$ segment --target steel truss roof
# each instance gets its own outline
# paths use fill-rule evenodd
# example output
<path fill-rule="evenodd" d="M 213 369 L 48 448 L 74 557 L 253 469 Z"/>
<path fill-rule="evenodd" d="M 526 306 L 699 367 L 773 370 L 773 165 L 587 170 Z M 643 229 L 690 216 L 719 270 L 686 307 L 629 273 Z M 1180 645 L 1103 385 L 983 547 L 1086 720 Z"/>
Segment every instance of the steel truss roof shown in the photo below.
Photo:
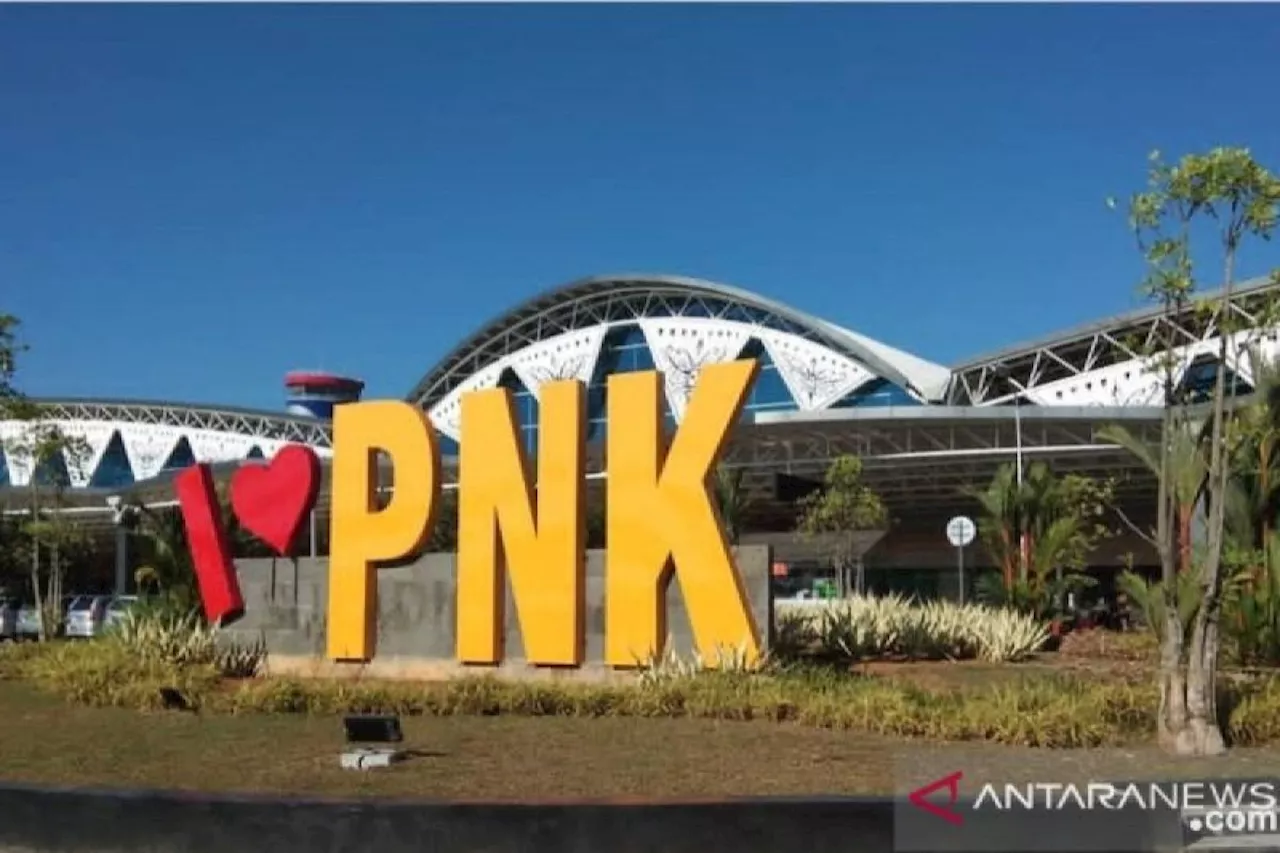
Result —
<path fill-rule="evenodd" d="M 819 344 L 854 359 L 876 374 L 919 394 L 925 392 L 906 376 L 920 360 L 758 295 L 710 282 L 673 276 L 614 276 L 589 279 L 541 294 L 492 321 L 465 340 L 419 381 L 406 398 L 427 411 L 472 375 L 513 352 L 562 333 L 603 324 L 614 324 L 661 316 L 705 317 L 746 323 L 786 332 Z"/>
<path fill-rule="evenodd" d="M 1146 309 L 1063 333 L 1046 340 L 1010 348 L 995 354 L 973 360 L 955 367 L 946 399 L 950 405 L 993 405 L 1010 402 L 1020 394 L 1041 385 L 1105 367 L 1144 358 L 1171 332 L 1180 345 L 1200 343 L 1215 337 L 1222 326 L 1219 293 L 1205 295 L 1175 315 L 1167 316 L 1159 309 Z M 1229 309 L 1232 315 L 1254 329 L 1267 324 L 1266 313 L 1280 291 L 1280 283 L 1272 279 L 1253 279 L 1236 287 Z"/>
<path fill-rule="evenodd" d="M 331 424 L 327 421 L 254 410 L 161 402 L 78 399 L 32 400 L 48 419 L 115 422 L 121 424 L 146 424 L 218 431 L 257 438 L 306 444 L 316 447 L 331 447 Z"/>

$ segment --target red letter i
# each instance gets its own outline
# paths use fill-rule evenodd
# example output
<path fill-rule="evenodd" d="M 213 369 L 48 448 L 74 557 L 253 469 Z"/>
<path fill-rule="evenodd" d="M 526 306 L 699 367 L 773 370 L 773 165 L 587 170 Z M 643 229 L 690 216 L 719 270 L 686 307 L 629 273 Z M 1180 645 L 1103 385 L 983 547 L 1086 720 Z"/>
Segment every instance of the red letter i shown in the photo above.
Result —
<path fill-rule="evenodd" d="M 213 624 L 226 625 L 244 614 L 244 603 L 219 510 L 212 472 L 208 464 L 197 464 L 186 469 L 175 477 L 175 489 L 186 528 L 188 544 L 206 617 Z"/>

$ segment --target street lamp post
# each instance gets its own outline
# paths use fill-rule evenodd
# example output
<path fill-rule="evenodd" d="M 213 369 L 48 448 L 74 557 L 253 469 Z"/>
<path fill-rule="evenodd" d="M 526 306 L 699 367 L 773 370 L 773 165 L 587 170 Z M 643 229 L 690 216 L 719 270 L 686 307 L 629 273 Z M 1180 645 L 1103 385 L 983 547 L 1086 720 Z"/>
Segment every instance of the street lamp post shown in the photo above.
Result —
<path fill-rule="evenodd" d="M 1015 449 L 1016 479 L 1020 489 L 1023 482 L 1023 452 L 1022 427 L 1020 413 L 1021 397 L 1016 395 L 1014 399 L 1015 423 Z"/>
<path fill-rule="evenodd" d="M 127 518 L 131 509 L 127 505 L 123 505 L 121 497 L 117 495 L 107 497 L 106 502 L 112 513 L 112 519 L 115 532 L 115 595 L 123 595 L 127 594 L 128 564 L 128 539 Z"/>
<path fill-rule="evenodd" d="M 1016 483 L 1019 495 L 1021 494 L 1024 478 L 1022 422 L 1020 412 L 1022 398 L 1018 388 L 1014 387 L 1015 394 L 1012 399 L 1014 410 L 1015 442 L 1015 469 Z M 1018 539 L 1018 562 L 1020 574 L 1025 575 L 1027 570 L 1026 533 L 1022 523 L 1022 515 L 1019 511 L 1018 518 L 1019 522 Z M 996 375 L 1006 380 L 1008 384 L 1012 387 L 1011 375 L 1007 366 L 1001 365 L 996 368 Z"/>

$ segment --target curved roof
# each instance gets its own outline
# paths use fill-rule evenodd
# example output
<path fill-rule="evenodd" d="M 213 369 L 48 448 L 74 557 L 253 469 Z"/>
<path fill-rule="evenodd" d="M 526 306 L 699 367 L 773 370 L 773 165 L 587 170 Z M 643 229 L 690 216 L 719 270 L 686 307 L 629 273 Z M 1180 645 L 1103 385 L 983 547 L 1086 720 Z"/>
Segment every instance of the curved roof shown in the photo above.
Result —
<path fill-rule="evenodd" d="M 620 274 L 583 279 L 542 293 L 511 309 L 470 335 L 422 377 L 406 398 L 424 408 L 434 405 L 475 372 L 521 348 L 569 330 L 634 318 L 637 299 L 643 299 L 646 309 L 652 302 L 675 298 L 704 298 L 748 308 L 763 314 L 769 326 L 819 343 L 864 365 L 867 369 L 928 401 L 941 399 L 950 378 L 950 370 L 757 294 L 715 282 L 680 276 L 640 274 Z"/>
<path fill-rule="evenodd" d="M 1051 349 L 1089 339 L 1098 333 L 1123 334 L 1131 328 L 1165 316 L 1167 311 L 1161 305 L 1147 305 L 1102 319 L 1082 324 L 1038 338 L 1006 346 L 994 351 L 970 358 L 953 366 L 952 371 L 958 373 L 988 364 L 1011 361 L 1032 354 L 1041 349 Z M 1272 291 L 1280 291 L 1280 276 L 1271 275 L 1252 278 L 1236 283 L 1233 288 L 1233 298 L 1241 300 L 1267 295 Z M 1214 290 L 1196 294 L 1178 313 L 1183 316 L 1192 316 L 1200 313 L 1206 303 L 1211 304 L 1221 299 L 1225 289 L 1219 288 Z"/>
<path fill-rule="evenodd" d="M 27 398 L 28 402 L 40 409 L 44 418 L 54 420 L 115 422 L 123 425 L 132 423 L 214 430 L 328 447 L 330 443 L 331 426 L 328 421 L 281 412 L 241 407 L 154 400 L 103 398 Z"/>

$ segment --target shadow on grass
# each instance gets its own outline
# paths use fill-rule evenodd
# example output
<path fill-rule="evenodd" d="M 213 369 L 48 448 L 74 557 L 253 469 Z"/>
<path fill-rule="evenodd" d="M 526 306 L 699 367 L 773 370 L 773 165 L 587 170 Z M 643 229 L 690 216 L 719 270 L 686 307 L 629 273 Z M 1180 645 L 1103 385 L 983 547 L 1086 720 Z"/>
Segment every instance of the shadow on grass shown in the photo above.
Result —
<path fill-rule="evenodd" d="M 403 758 L 409 759 L 448 758 L 448 753 L 435 750 L 415 749 L 408 749 L 401 753 Z"/>

